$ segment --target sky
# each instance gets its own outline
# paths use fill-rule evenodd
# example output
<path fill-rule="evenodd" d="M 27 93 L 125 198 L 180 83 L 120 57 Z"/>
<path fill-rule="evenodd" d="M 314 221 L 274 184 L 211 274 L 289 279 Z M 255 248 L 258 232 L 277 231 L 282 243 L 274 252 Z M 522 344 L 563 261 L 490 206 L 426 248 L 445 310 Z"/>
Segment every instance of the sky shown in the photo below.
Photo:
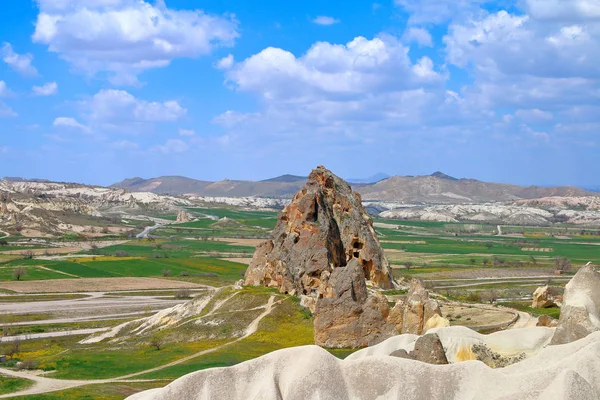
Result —
<path fill-rule="evenodd" d="M 600 186 L 600 0 L 448 0 L 306 1 L 300 2 L 233 0 L 18 0 L 0 4 L 0 175 L 107 185 L 134 176 L 182 175 L 199 179 L 263 179 L 287 173 L 306 176 L 316 165 L 324 165 L 342 177 L 362 178 L 381 172 L 391 175 L 424 175 L 439 170 L 453 176 L 516 184 Z"/>

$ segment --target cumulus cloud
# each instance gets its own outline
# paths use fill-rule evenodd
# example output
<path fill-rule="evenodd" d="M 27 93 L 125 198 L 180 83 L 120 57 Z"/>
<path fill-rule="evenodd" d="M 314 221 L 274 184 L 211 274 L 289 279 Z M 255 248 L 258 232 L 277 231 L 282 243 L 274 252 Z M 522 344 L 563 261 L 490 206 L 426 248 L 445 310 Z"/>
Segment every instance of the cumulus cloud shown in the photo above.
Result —
<path fill-rule="evenodd" d="M 55 95 L 58 91 L 58 86 L 56 82 L 50 82 L 40 86 L 33 86 L 33 91 L 36 95 L 41 96 L 48 96 Z"/>
<path fill-rule="evenodd" d="M 340 20 L 329 16 L 318 16 L 312 20 L 312 22 L 318 25 L 323 25 L 327 26 L 335 24 L 340 22 Z"/>
<path fill-rule="evenodd" d="M 17 117 L 18 115 L 17 113 L 13 111 L 10 107 L 0 102 L 0 118 L 9 117 Z"/>
<path fill-rule="evenodd" d="M 531 123 L 553 121 L 553 114 L 549 112 L 538 109 L 520 109 L 515 112 L 516 116 L 522 120 Z"/>
<path fill-rule="evenodd" d="M 193 136 L 195 135 L 195 131 L 190 129 L 179 129 L 179 135 L 184 136 Z"/>
<path fill-rule="evenodd" d="M 409 21 L 410 24 L 420 24 L 433 23 L 437 24 L 470 16 L 478 11 L 480 6 L 491 0 L 394 0 L 394 3 L 405 11 L 410 14 Z"/>
<path fill-rule="evenodd" d="M 8 96 L 11 93 L 6 84 L 5 81 L 0 81 L 0 97 Z"/>
<path fill-rule="evenodd" d="M 363 37 L 358 37 L 345 45 L 317 42 L 301 57 L 297 58 L 294 54 L 279 48 L 269 47 L 239 63 L 227 72 L 228 79 L 235 84 L 238 90 L 258 93 L 267 100 L 306 100 L 313 97 L 332 96 L 352 97 L 370 95 L 370 93 L 412 88 L 441 81 L 441 76 L 432 70 L 424 71 L 433 65 L 425 57 L 416 70 L 408 56 L 408 48 L 404 47 L 396 38 L 389 36 L 382 36 L 369 40 Z"/>
<path fill-rule="evenodd" d="M 409 43 L 414 42 L 420 45 L 420 46 L 431 47 L 433 46 L 433 41 L 431 35 L 428 30 L 421 28 L 411 27 L 407 29 L 402 38 Z"/>
<path fill-rule="evenodd" d="M 5 42 L 0 50 L 0 54 L 2 57 L 3 61 L 7 64 L 14 70 L 23 76 L 28 77 L 34 77 L 38 76 L 38 72 L 36 68 L 32 65 L 33 55 L 29 54 L 19 54 L 14 51 L 10 43 Z"/>
<path fill-rule="evenodd" d="M 86 116 L 93 124 L 110 125 L 125 125 L 129 123 L 144 123 L 167 122 L 175 121 L 186 115 L 187 109 L 183 108 L 177 101 L 173 100 L 162 102 L 151 102 L 139 99 L 124 90 L 105 89 L 100 91 L 90 99 L 81 103 L 86 112 Z"/>
<path fill-rule="evenodd" d="M 175 153 L 182 153 L 188 150 L 189 148 L 188 144 L 183 141 L 179 139 L 168 139 L 164 145 L 154 147 L 154 150 L 159 151 L 166 154 Z"/>
<path fill-rule="evenodd" d="M 540 20 L 563 21 L 592 20 L 596 20 L 600 19 L 600 2 L 597 0 L 525 0 L 526 11 L 533 17 Z"/>
<path fill-rule="evenodd" d="M 229 55 L 221 59 L 217 62 L 216 67 L 219 69 L 228 69 L 232 67 L 234 63 L 234 58 L 232 54 L 229 54 Z"/>
<path fill-rule="evenodd" d="M 141 0 L 38 0 L 39 10 L 34 33 L 32 37 L 34 42 L 48 45 L 48 49 L 69 62 L 78 70 L 91 74 L 102 72 L 109 72 L 111 82 L 119 85 L 132 85 L 139 84 L 137 75 L 147 69 L 166 67 L 174 58 L 193 58 L 210 53 L 215 46 L 231 46 L 238 36 L 237 22 L 233 16 L 210 15 L 199 10 L 177 10 L 168 8 L 163 1 L 158 1 L 154 4 Z"/>
<path fill-rule="evenodd" d="M 53 123 L 53 126 L 58 127 L 66 127 L 79 129 L 83 131 L 88 131 L 88 127 L 80 123 L 75 119 L 71 117 L 56 117 Z"/>

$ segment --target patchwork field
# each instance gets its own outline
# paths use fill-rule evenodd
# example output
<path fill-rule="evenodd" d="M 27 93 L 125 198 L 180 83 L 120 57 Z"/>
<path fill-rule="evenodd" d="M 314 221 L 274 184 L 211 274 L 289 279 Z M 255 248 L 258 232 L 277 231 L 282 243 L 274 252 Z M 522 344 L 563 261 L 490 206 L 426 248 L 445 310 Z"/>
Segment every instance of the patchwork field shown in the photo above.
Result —
<path fill-rule="evenodd" d="M 241 279 L 256 247 L 276 224 L 277 213 L 269 211 L 249 211 L 223 207 L 199 208 L 189 207 L 188 211 L 195 220 L 181 224 L 166 224 L 152 231 L 149 237 L 111 243 L 81 242 L 77 236 L 62 241 L 59 255 L 54 255 L 55 244 L 35 244 L 33 254 L 23 254 L 24 246 L 7 243 L 5 250 L 14 254 L 0 253 L 0 323 L 5 337 L 13 341 L 0 344 L 0 354 L 10 354 L 0 371 L 15 371 L 18 361 L 28 366 L 21 372 L 36 382 L 21 377 L 1 377 L 0 395 L 28 389 L 29 395 L 16 398 L 35 399 L 82 398 L 120 399 L 143 389 L 164 385 L 175 378 L 197 369 L 233 365 L 281 348 L 313 343 L 313 317 L 291 297 L 254 287 L 232 292 L 231 286 Z M 543 228 L 501 226 L 501 236 L 496 225 L 383 220 L 375 219 L 375 228 L 396 276 L 400 280 L 418 277 L 446 304 L 441 309 L 452 325 L 463 325 L 486 331 L 515 325 L 522 316 L 546 314 L 557 317 L 559 309 L 530 309 L 531 296 L 536 287 L 547 284 L 564 285 L 577 268 L 589 261 L 600 264 L 600 238 L 575 227 L 564 226 Z M 87 335 L 76 335 L 83 329 L 99 330 L 98 334 L 105 334 L 121 324 L 151 317 L 156 311 L 209 295 L 213 296 L 197 318 L 184 320 L 163 332 L 160 336 L 124 336 L 120 333 L 110 340 L 92 344 L 79 344 Z M 46 370 L 45 378 L 58 385 L 56 393 L 33 393 L 40 384 L 27 368 Z M 571 264 L 561 276 L 554 273 L 555 257 L 566 257 Z M 340 349 L 331 352 L 340 357 L 350 354 L 351 350 Z M 404 291 L 386 291 L 390 301 Z M 163 215 L 161 221 L 175 221 L 174 215 Z M 78 382 L 75 387 L 65 386 L 63 382 Z M 65 335 L 58 337 L 43 336 L 57 333 Z"/>

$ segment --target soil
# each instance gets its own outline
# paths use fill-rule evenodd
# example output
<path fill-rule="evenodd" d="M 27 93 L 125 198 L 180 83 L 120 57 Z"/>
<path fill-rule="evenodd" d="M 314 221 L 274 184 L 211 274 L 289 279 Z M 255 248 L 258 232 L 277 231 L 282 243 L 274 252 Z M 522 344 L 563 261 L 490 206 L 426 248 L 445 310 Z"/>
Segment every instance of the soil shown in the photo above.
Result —
<path fill-rule="evenodd" d="M 116 278 L 91 278 L 69 279 L 40 280 L 36 281 L 20 281 L 0 282 L 0 288 L 22 293 L 59 293 L 82 292 L 101 292 L 125 290 L 173 289 L 184 288 L 194 288 L 205 287 L 201 285 L 187 282 L 154 278 L 146 278 L 118 277 Z"/>

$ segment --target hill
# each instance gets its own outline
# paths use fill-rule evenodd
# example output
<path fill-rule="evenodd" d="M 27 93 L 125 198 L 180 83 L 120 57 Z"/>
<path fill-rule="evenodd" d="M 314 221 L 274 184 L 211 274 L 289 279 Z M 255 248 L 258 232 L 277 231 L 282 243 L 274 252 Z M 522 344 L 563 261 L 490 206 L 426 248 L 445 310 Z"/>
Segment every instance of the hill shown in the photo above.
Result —
<path fill-rule="evenodd" d="M 353 187 L 365 200 L 380 201 L 390 201 L 412 203 L 436 203 L 449 204 L 509 201 L 556 196 L 570 197 L 589 196 L 598 194 L 580 188 L 569 186 L 554 187 L 522 186 L 498 183 L 490 183 L 472 179 L 458 179 L 440 172 L 426 176 L 395 176 L 372 183 L 354 183 Z M 198 196 L 223 197 L 253 197 L 291 198 L 306 182 L 306 178 L 293 175 L 284 175 L 262 181 L 226 180 L 214 182 L 203 181 L 177 176 L 171 176 L 148 179 L 136 178 L 128 179 L 110 186 L 114 188 L 173 195 L 190 194 Z"/>

